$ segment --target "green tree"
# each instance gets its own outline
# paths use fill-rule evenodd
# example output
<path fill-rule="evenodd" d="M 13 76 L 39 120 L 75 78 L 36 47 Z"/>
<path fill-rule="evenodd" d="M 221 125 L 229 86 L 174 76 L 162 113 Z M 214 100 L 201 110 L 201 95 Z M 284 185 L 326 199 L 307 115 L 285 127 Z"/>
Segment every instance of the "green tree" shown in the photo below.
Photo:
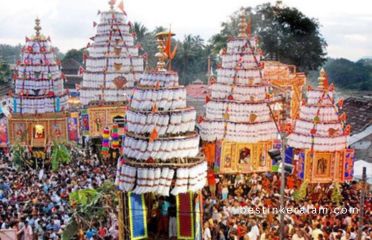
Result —
<path fill-rule="evenodd" d="M 80 63 L 81 64 L 83 64 L 83 49 L 78 49 L 80 50 L 74 49 L 70 49 L 72 50 L 67 51 L 63 58 L 62 57 L 62 62 L 66 61 L 68 59 L 73 59 Z"/>
<path fill-rule="evenodd" d="M 252 22 L 252 32 L 258 35 L 260 39 L 262 49 L 264 50 L 266 59 L 276 59 L 284 63 L 291 64 L 298 66 L 300 70 L 307 72 L 320 66 L 325 62 L 325 51 L 326 43 L 319 31 L 319 23 L 314 19 L 307 17 L 297 9 L 279 5 L 272 5 L 268 3 L 257 6 L 253 9 L 249 7 L 245 8 L 247 15 L 251 16 Z M 225 47 L 229 36 L 236 36 L 238 32 L 239 14 L 239 10 L 231 16 L 227 22 L 223 22 L 221 26 L 222 28 L 220 32 L 212 37 L 210 41 L 213 47 L 214 53 L 218 53 L 221 48 Z"/>
<path fill-rule="evenodd" d="M 5 82 L 6 82 L 11 79 L 11 76 L 12 72 L 8 63 L 4 62 L 0 62 L 0 81 Z"/>
<path fill-rule="evenodd" d="M 325 65 L 325 69 L 328 74 L 330 82 L 334 82 L 336 86 L 342 88 L 346 89 L 367 90 L 372 90 L 372 67 L 370 66 L 364 61 L 353 62 L 343 58 L 338 59 L 329 59 Z"/>
<path fill-rule="evenodd" d="M 20 55 L 22 47 L 22 45 L 20 44 L 13 46 L 6 44 L 0 44 L 0 59 L 3 59 L 6 63 L 11 64 L 15 64 L 18 59 L 20 59 Z"/>
<path fill-rule="evenodd" d="M 54 141 L 53 143 L 52 150 L 51 159 L 51 163 L 52 171 L 58 171 L 59 168 L 61 164 L 66 164 L 70 163 L 71 159 L 70 151 L 67 148 L 65 144 Z"/>
<path fill-rule="evenodd" d="M 293 197 L 296 202 L 298 202 L 302 201 L 306 198 L 308 185 L 308 181 L 304 180 L 306 181 L 303 181 L 300 187 L 298 188 L 300 189 L 295 190 L 293 194 Z"/>
<path fill-rule="evenodd" d="M 180 76 L 180 83 L 186 85 L 190 83 L 198 78 L 205 80 L 205 75 L 207 71 L 207 67 L 208 51 L 204 43 L 204 41 L 200 36 L 196 35 L 196 36 L 189 34 L 184 37 L 183 41 L 177 42 L 178 46 L 177 54 L 174 60 L 173 68 L 179 72 Z"/>
<path fill-rule="evenodd" d="M 25 159 L 25 154 L 26 148 L 18 143 L 17 143 L 11 146 L 11 153 L 13 164 L 14 164 L 16 168 L 23 168 L 27 166 L 26 157 Z"/>
<path fill-rule="evenodd" d="M 338 205 L 342 202 L 343 199 L 340 188 L 340 184 L 339 183 L 335 183 L 334 182 L 332 191 L 331 196 L 331 198 L 332 202 Z"/>
<path fill-rule="evenodd" d="M 114 213 L 117 205 L 117 200 L 115 194 L 115 185 L 109 181 L 105 181 L 101 186 L 96 189 L 84 189 L 75 191 L 69 194 L 69 201 L 72 208 L 72 215 L 70 220 L 63 231 L 62 238 L 64 240 L 74 239 L 74 236 L 76 236 L 80 230 L 85 231 L 91 228 L 93 224 L 98 222 L 105 223 L 109 220 L 109 215 Z"/>

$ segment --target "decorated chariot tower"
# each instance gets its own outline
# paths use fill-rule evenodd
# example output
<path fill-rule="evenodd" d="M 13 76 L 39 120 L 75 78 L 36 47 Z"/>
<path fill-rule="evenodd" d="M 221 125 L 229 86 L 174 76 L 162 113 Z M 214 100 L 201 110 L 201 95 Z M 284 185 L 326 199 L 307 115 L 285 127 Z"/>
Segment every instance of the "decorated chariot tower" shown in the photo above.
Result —
<path fill-rule="evenodd" d="M 268 105 L 272 103 L 272 98 L 269 93 L 269 84 L 263 79 L 262 74 L 261 51 L 258 47 L 258 38 L 251 36 L 250 29 L 246 21 L 246 17 L 244 12 L 241 13 L 239 27 L 239 33 L 238 37 L 231 37 L 227 44 L 227 49 L 221 50 L 222 65 L 217 71 L 217 78 L 210 86 L 210 94 L 206 99 L 206 116 L 200 120 L 201 124 L 201 136 L 203 141 L 204 151 L 210 165 L 214 165 L 215 172 L 226 173 L 245 173 L 265 171 L 271 171 L 272 166 L 268 151 L 273 147 L 273 140 L 277 138 L 278 133 L 270 113 L 270 109 Z"/>
<path fill-rule="evenodd" d="M 124 9 L 122 1 L 118 6 L 118 11 L 114 7 L 116 0 L 109 0 L 110 10 L 97 13 L 100 15 L 100 21 L 97 25 L 94 21 L 93 25 L 97 30 L 96 35 L 91 38 L 92 42 L 88 43 L 87 49 L 84 53 L 83 57 L 86 69 L 82 70 L 83 74 L 83 80 L 79 90 L 80 94 L 80 101 L 86 106 L 86 110 L 82 112 L 82 127 L 84 134 L 93 137 L 101 136 L 105 126 L 111 130 L 113 125 L 119 124 L 119 134 L 122 135 L 124 128 L 124 118 L 128 97 L 132 94 L 132 90 L 142 75 L 144 67 L 144 58 L 139 53 L 140 44 L 136 44 L 135 37 L 131 29 L 131 24 L 127 19 L 127 15 Z"/>
<path fill-rule="evenodd" d="M 11 144 L 20 144 L 32 148 L 36 147 L 43 148 L 51 144 L 53 140 L 67 140 L 67 116 L 66 111 L 68 95 L 63 86 L 64 77 L 60 70 L 61 61 L 55 57 L 55 50 L 50 44 L 50 38 L 41 34 L 40 19 L 35 19 L 35 35 L 26 38 L 26 42 L 21 51 L 21 59 L 17 62 L 16 71 L 13 77 L 14 83 L 14 91 L 10 93 L 12 97 L 11 114 L 9 121 L 9 138 Z"/>
<path fill-rule="evenodd" d="M 144 194 L 151 193 L 162 196 L 175 196 L 177 204 L 178 239 L 195 239 L 195 224 L 200 223 L 200 204 L 195 204 L 201 195 L 196 194 L 205 186 L 207 165 L 203 158 L 199 157 L 199 136 L 195 130 L 196 112 L 194 108 L 186 106 L 186 90 L 184 86 L 179 85 L 177 72 L 171 70 L 171 61 L 175 54 L 175 50 L 171 50 L 171 38 L 174 34 L 167 32 L 157 33 L 158 52 L 156 55 L 158 62 L 155 70 L 150 70 L 145 73 L 136 87 L 128 107 L 127 116 L 128 130 L 125 134 L 124 147 L 124 154 L 118 163 L 116 183 L 121 191 L 125 192 L 123 204 L 129 207 L 126 213 L 129 217 L 130 234 L 133 239 L 145 238 L 147 233 L 145 220 L 146 210 L 144 199 Z"/>
<path fill-rule="evenodd" d="M 347 147 L 347 138 L 350 134 L 350 125 L 346 125 L 346 114 L 341 112 L 343 101 L 342 99 L 335 101 L 335 93 L 333 84 L 329 85 L 326 73 L 323 68 L 320 72 L 319 85 L 316 89 L 309 87 L 307 93 L 307 99 L 303 101 L 303 105 L 300 108 L 299 117 L 294 123 L 293 132 L 289 135 L 288 140 L 289 149 L 287 149 L 287 155 L 293 155 L 295 164 L 295 171 L 298 177 L 312 183 L 322 183 L 343 182 L 352 179 L 353 160 L 354 156 L 354 150 Z"/>

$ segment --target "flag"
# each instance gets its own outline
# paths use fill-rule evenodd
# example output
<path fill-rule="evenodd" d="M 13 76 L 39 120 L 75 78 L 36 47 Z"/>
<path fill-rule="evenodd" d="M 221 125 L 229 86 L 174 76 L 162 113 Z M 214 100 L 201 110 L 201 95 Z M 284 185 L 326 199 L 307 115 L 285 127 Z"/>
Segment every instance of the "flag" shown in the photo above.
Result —
<path fill-rule="evenodd" d="M 126 17 L 127 15 L 127 14 L 124 9 L 124 5 L 123 0 L 119 3 L 118 7 L 123 13 Z"/>
<path fill-rule="evenodd" d="M 80 65 L 78 74 L 79 76 L 83 75 L 84 71 L 85 71 L 83 67 L 81 66 Z"/>
<path fill-rule="evenodd" d="M 344 131 L 344 135 L 346 136 L 350 135 L 351 130 L 351 126 L 349 124 L 345 127 Z"/>
<path fill-rule="evenodd" d="M 156 139 L 158 138 L 158 132 L 156 128 L 157 127 L 155 127 L 152 132 L 151 132 L 149 141 L 152 142 Z"/>
<path fill-rule="evenodd" d="M 345 112 L 343 113 L 339 116 L 339 120 L 342 121 L 346 121 L 346 113 Z"/>
<path fill-rule="evenodd" d="M 168 57 L 171 61 L 173 59 L 176 53 L 177 49 L 177 44 L 176 46 L 173 50 L 172 52 L 171 47 L 172 35 L 171 30 L 169 30 L 168 35 L 167 41 L 166 44 L 164 51 L 164 52 Z"/>

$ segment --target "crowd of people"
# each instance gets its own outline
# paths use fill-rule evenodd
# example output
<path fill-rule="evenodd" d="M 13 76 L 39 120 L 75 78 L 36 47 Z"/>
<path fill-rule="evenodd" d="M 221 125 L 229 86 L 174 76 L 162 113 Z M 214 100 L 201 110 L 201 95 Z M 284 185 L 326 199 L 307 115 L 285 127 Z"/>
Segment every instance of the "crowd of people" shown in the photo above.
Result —
<path fill-rule="evenodd" d="M 41 170 L 28 169 L 21 171 L 14 168 L 8 157 L 4 156 L 0 161 L 0 230 L 13 229 L 17 234 L 17 239 L 25 240 L 38 239 L 36 240 L 49 239 L 61 239 L 61 235 L 64 227 L 69 222 L 71 215 L 71 207 L 69 204 L 69 193 L 78 189 L 89 188 L 94 188 L 100 185 L 105 181 L 109 179 L 113 179 L 115 174 L 115 167 L 107 166 L 101 167 L 97 157 L 87 158 L 82 155 L 74 159 L 71 164 L 62 167 L 56 172 L 45 169 Z M 101 239 L 108 236 L 108 239 L 116 239 L 118 234 L 116 222 L 112 222 L 111 226 L 101 226 L 94 235 L 100 235 Z M 87 239 L 92 239 L 92 231 L 87 231 L 85 234 Z"/>
<path fill-rule="evenodd" d="M 203 189 L 204 201 L 204 223 L 203 240 L 254 240 L 279 239 L 280 233 L 279 215 L 281 210 L 285 211 L 284 226 L 284 239 L 301 240 L 347 240 L 357 239 L 357 233 L 359 226 L 359 205 L 361 185 L 356 182 L 342 184 L 340 188 L 343 201 L 338 204 L 331 201 L 334 185 L 315 185 L 308 189 L 307 197 L 303 201 L 296 202 L 293 197 L 294 190 L 299 188 L 300 182 L 295 181 L 291 175 L 287 177 L 285 193 L 285 208 L 280 210 L 280 180 L 278 174 L 254 174 L 248 177 L 242 175 L 217 178 L 215 186 Z M 362 240 L 372 239 L 372 196 L 368 191 L 365 202 L 364 226 L 362 230 Z M 214 184 L 210 182 L 210 186 Z"/>
<path fill-rule="evenodd" d="M 15 229 L 19 239 L 25 240 L 38 239 L 61 239 L 61 233 L 71 217 L 71 207 L 68 201 L 69 193 L 78 189 L 87 188 L 95 188 L 107 180 L 113 180 L 115 176 L 115 165 L 103 167 L 96 157 L 91 158 L 81 155 L 70 164 L 62 167 L 57 172 L 30 169 L 21 172 L 12 167 L 11 161 L 4 157 L 0 161 L 0 229 Z M 279 239 L 279 200 L 280 182 L 279 175 L 272 173 L 263 173 L 250 175 L 224 176 L 209 177 L 207 187 L 202 190 L 203 198 L 203 240 L 262 240 Z M 341 184 L 342 203 L 338 204 L 332 203 L 331 198 L 333 185 L 316 185 L 309 189 L 305 200 L 297 202 L 293 199 L 293 191 L 299 188 L 300 182 L 289 176 L 286 181 L 285 200 L 285 218 L 284 235 L 285 239 L 300 240 L 342 240 L 357 239 L 360 192 L 360 184 L 354 182 Z M 177 239 L 176 212 L 175 197 L 161 197 L 154 200 L 148 215 L 148 228 L 150 235 L 153 239 Z M 96 228 L 87 230 L 79 236 L 84 239 L 118 239 L 118 233 L 117 220 L 105 225 L 95 224 Z M 372 240 L 372 200 L 371 195 L 368 191 L 365 200 L 364 228 L 362 230 L 362 240 Z"/>

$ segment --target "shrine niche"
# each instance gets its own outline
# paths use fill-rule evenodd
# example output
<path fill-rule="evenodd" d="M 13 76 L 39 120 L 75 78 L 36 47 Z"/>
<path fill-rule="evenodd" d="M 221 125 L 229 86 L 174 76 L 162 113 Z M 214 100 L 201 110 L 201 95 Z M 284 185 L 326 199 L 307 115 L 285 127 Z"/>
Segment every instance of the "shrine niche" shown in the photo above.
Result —
<path fill-rule="evenodd" d="M 225 174 L 240 173 L 245 173 L 260 172 L 271 171 L 272 166 L 271 159 L 267 155 L 267 151 L 271 149 L 272 145 L 270 141 L 257 144 L 243 143 L 238 143 L 226 141 L 222 141 L 221 148 L 221 157 L 218 172 Z"/>
<path fill-rule="evenodd" d="M 36 117 L 35 115 L 28 115 L 12 114 L 8 121 L 9 127 L 9 141 L 12 145 L 17 143 L 25 146 L 36 147 L 45 147 L 49 145 L 54 141 L 63 141 L 63 142 L 68 140 L 67 128 L 67 124 L 68 114 L 62 113 L 53 114 L 49 113 L 50 114 L 44 113 L 46 114 L 40 114 Z"/>
<path fill-rule="evenodd" d="M 124 103 L 114 102 L 95 102 L 87 106 L 86 113 L 86 118 L 83 117 L 83 119 L 86 123 L 88 120 L 88 126 L 83 127 L 86 129 L 85 134 L 91 137 L 101 137 L 104 127 L 109 127 L 110 130 L 114 124 L 118 124 L 119 128 L 118 129 L 119 135 L 123 135 L 125 130 L 125 124 L 124 119 L 127 107 Z"/>

